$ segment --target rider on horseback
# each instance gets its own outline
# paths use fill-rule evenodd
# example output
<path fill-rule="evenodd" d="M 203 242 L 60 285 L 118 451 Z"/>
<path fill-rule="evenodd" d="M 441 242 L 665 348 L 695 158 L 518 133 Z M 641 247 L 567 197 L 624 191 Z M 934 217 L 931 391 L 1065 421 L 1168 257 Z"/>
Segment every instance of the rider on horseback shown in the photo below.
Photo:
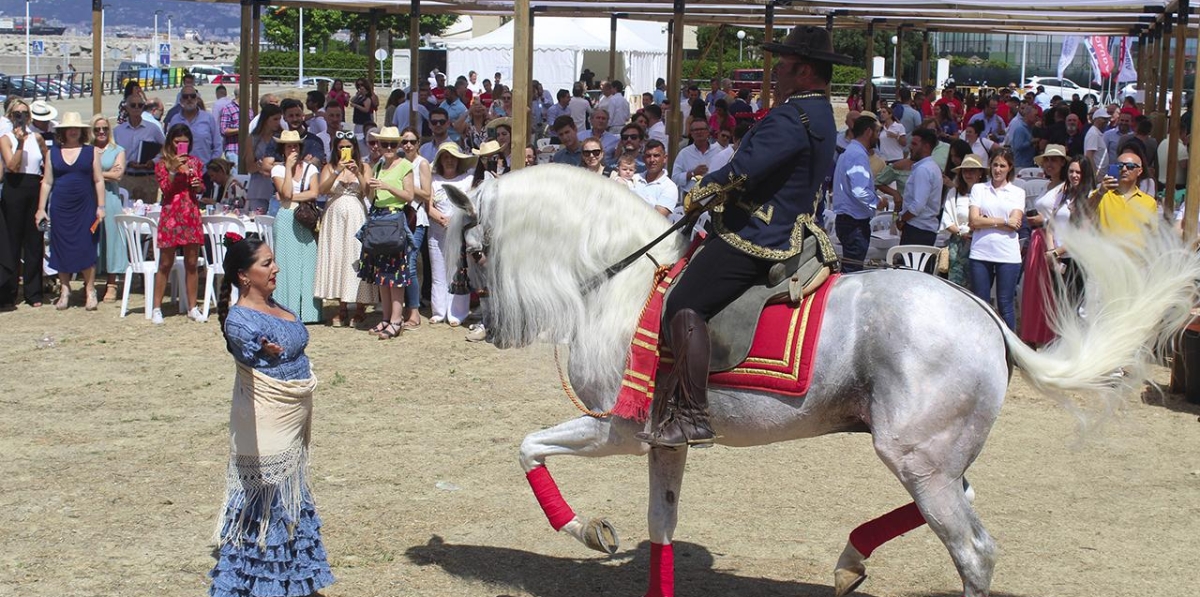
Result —
<path fill-rule="evenodd" d="M 661 387 L 662 395 L 655 402 L 652 432 L 639 434 L 639 439 L 659 448 L 711 444 L 715 436 L 708 422 L 707 389 L 710 355 L 708 320 L 748 289 L 765 279 L 771 267 L 798 254 L 806 234 L 823 235 L 812 218 L 836 152 L 836 132 L 832 107 L 827 96 L 833 64 L 849 64 L 850 58 L 834 53 L 830 36 L 824 28 L 795 27 L 782 43 L 765 43 L 762 49 L 780 56 L 775 69 L 777 97 L 784 98 L 747 134 L 728 165 L 706 175 L 684 199 L 686 210 L 704 209 L 706 200 L 722 201 L 726 189 L 741 187 L 738 193 L 713 209 L 713 231 L 679 278 L 666 303 L 667 341 L 675 360 L 673 370 Z M 820 255 L 827 264 L 836 259 L 829 250 Z"/>

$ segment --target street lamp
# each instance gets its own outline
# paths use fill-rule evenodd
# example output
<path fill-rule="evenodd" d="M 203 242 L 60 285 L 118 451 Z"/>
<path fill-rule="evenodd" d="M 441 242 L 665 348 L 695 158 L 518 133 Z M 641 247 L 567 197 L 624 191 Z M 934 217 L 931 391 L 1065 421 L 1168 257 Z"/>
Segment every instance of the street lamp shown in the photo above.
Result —
<path fill-rule="evenodd" d="M 163 14 L 163 10 L 155 10 L 154 15 L 154 29 L 152 46 L 155 48 L 155 57 L 154 62 L 155 66 L 160 66 L 157 54 L 158 40 L 158 26 L 159 16 Z"/>
<path fill-rule="evenodd" d="M 31 51 L 30 26 L 31 21 L 30 16 L 30 5 L 32 0 L 26 0 L 25 21 L 25 44 L 26 48 L 25 69 L 25 75 L 27 76 L 30 71 L 30 55 Z"/>
<path fill-rule="evenodd" d="M 893 35 L 890 40 L 893 46 L 893 71 L 896 88 L 899 89 L 900 84 L 899 73 L 898 47 L 899 39 L 897 35 Z"/>
<path fill-rule="evenodd" d="M 743 30 L 738 30 L 736 34 L 739 41 L 739 62 L 743 60 L 743 42 L 746 36 L 746 32 Z"/>
<path fill-rule="evenodd" d="M 99 54 L 100 71 L 103 72 L 104 68 L 104 50 L 106 46 L 105 37 L 105 31 L 106 13 L 107 9 L 111 8 L 112 4 L 101 4 L 101 20 L 100 43 L 100 47 L 93 51 L 93 55 Z"/>

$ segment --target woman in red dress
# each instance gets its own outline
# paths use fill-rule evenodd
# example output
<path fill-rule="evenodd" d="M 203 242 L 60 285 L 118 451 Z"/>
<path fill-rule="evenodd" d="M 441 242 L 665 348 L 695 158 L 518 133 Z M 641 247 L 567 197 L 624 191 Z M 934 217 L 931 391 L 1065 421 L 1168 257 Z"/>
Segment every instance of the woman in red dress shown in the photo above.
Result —
<path fill-rule="evenodd" d="M 196 157 L 188 153 L 192 142 L 192 133 L 187 125 L 180 123 L 171 127 L 166 136 L 160 159 L 155 168 L 156 179 L 162 192 L 162 210 L 160 215 L 157 240 L 161 253 L 155 281 L 152 321 L 155 325 L 163 323 L 161 308 L 165 288 L 176 259 L 176 248 L 182 249 L 186 276 L 186 290 L 183 294 L 189 319 L 202 323 L 206 318 L 195 305 L 198 285 L 197 262 L 203 239 L 199 200 L 204 191 L 203 177 L 204 164 Z"/>

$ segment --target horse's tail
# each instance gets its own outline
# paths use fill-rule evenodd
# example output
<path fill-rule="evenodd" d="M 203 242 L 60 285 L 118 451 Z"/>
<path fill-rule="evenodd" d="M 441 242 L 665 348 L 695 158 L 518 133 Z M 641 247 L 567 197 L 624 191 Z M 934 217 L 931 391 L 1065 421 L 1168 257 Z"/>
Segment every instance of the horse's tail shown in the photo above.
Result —
<path fill-rule="evenodd" d="M 1025 379 L 1039 390 L 1053 394 L 1077 392 L 1100 397 L 1104 412 L 1116 410 L 1130 390 L 1139 390 L 1150 374 L 1149 363 L 1167 353 L 1170 341 L 1185 327 L 1198 300 L 1197 283 L 1200 279 L 1200 255 L 1189 249 L 1164 223 L 1156 230 L 1133 238 L 1104 233 L 1092 226 L 1057 231 L 1086 279 L 1082 306 L 1072 301 L 1061 284 L 1049 316 L 1058 338 L 1039 352 L 1027 346 L 1012 332 L 1004 327 L 1005 343 Z"/>

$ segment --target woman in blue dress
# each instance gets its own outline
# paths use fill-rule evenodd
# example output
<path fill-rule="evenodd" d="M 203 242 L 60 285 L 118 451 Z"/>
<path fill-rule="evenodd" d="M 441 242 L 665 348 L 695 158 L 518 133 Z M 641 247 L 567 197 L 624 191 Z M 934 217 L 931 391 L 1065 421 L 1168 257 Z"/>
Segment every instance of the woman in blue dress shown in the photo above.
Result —
<path fill-rule="evenodd" d="M 55 131 L 56 141 L 49 151 L 50 167 L 46 169 L 42 182 L 36 221 L 40 222 L 48 218 L 51 224 L 49 266 L 58 272 L 60 284 L 60 297 L 55 303 L 56 309 L 63 310 L 69 307 L 70 281 L 72 274 L 81 273 L 84 281 L 87 310 L 93 311 L 98 307 L 94 285 L 97 256 L 98 227 L 103 224 L 106 210 L 104 186 L 99 154 L 89 143 L 88 135 L 89 125 L 83 122 L 78 112 L 67 112 Z"/>
<path fill-rule="evenodd" d="M 269 247 L 258 238 L 243 239 L 232 233 L 226 235 L 225 275 L 220 291 L 218 314 L 228 349 L 238 364 L 230 416 L 231 456 L 227 472 L 225 505 L 216 530 L 220 556 L 211 573 L 210 595 L 220 597 L 309 596 L 334 582 L 320 534 L 321 521 L 317 515 L 307 475 L 312 402 L 316 381 L 305 353 L 309 333 L 296 315 L 272 300 L 279 268 Z M 236 283 L 240 298 L 231 306 L 231 294 Z"/>
<path fill-rule="evenodd" d="M 109 121 L 105 116 L 97 114 L 91 120 L 94 147 L 100 152 L 100 162 L 105 191 L 104 203 L 105 214 L 100 243 L 99 262 L 100 273 L 107 274 L 106 292 L 101 300 L 111 302 L 118 298 L 117 287 L 118 276 L 124 273 L 128 265 L 128 253 L 118 224 L 114 218 L 124 212 L 119 195 L 118 182 L 124 174 L 125 164 L 124 149 L 112 140 L 112 128 Z"/>

